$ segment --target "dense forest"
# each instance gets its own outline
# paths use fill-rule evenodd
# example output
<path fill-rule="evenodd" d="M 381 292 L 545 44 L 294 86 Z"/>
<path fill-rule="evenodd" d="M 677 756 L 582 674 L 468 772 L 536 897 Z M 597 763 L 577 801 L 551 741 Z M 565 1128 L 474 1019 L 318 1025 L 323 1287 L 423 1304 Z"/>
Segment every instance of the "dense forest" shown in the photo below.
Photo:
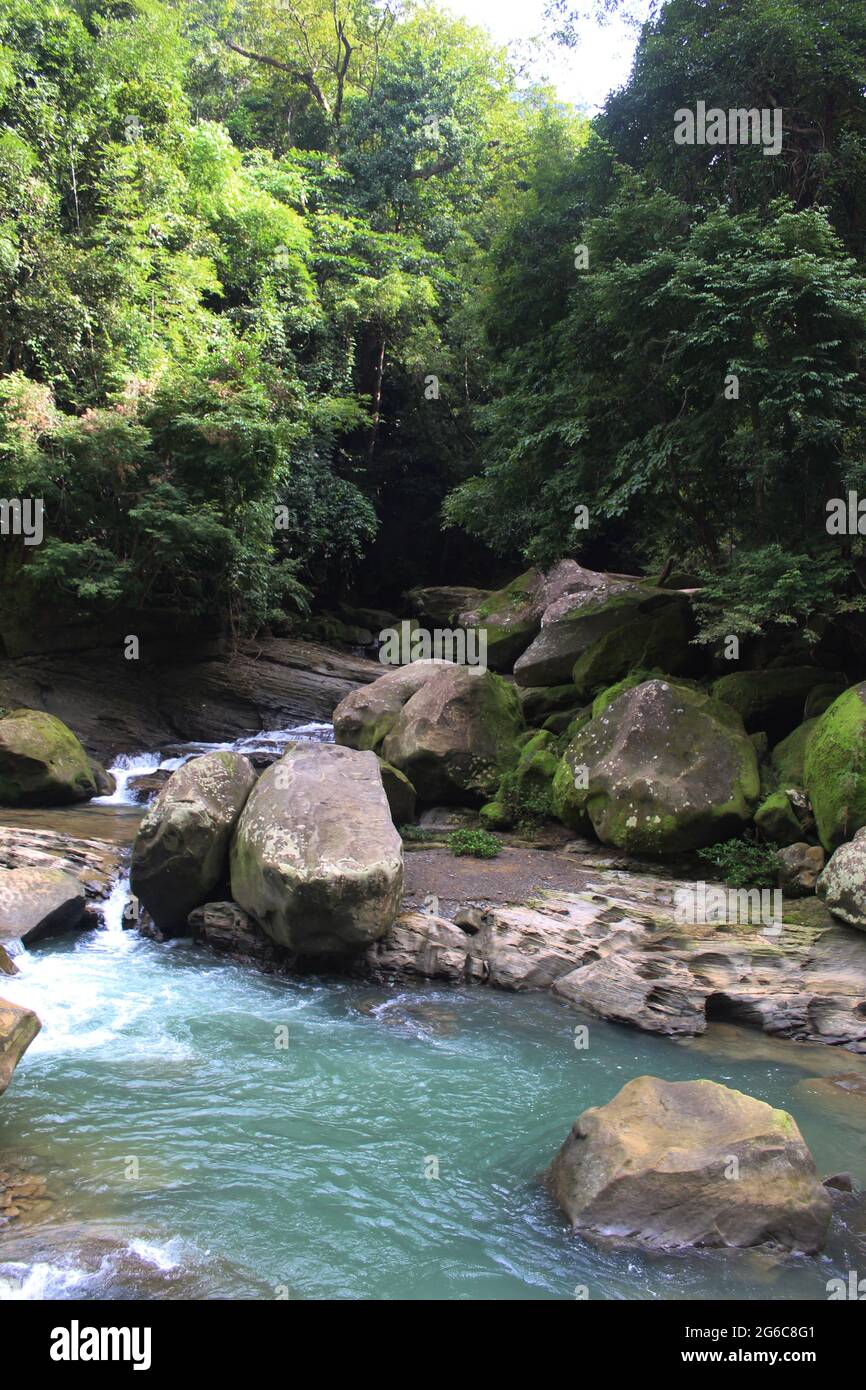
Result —
<path fill-rule="evenodd" d="M 866 10 L 845 0 L 668 0 L 643 27 L 630 80 L 591 121 L 520 77 L 486 35 L 434 4 L 340 0 L 1 0 L 0 22 L 0 497 L 44 499 L 43 544 L 5 543 L 2 604 L 11 623 L 38 611 L 111 624 L 117 614 L 236 635 L 286 625 L 343 598 L 395 607 L 413 583 L 498 583 L 524 567 L 572 556 L 599 569 L 683 575 L 702 586 L 700 640 L 787 632 L 814 644 L 826 619 L 856 620 L 866 603 L 863 540 L 827 532 L 827 502 L 866 488 L 863 415 L 866 331 Z M 697 104 L 782 109 L 783 145 L 775 158 L 756 145 L 676 144 L 673 112 Z M 568 3 L 553 7 L 566 48 L 577 23 Z"/>

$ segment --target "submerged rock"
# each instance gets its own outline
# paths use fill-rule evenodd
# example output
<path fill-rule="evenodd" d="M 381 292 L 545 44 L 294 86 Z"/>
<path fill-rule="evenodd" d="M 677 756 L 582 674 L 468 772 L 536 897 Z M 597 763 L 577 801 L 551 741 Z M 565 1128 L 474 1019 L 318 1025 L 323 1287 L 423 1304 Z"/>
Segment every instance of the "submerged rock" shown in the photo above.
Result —
<path fill-rule="evenodd" d="M 251 794 L 238 823 L 231 849 L 231 886 L 233 899 L 260 924 L 272 940 L 302 956 L 345 954 L 367 946 L 387 931 L 399 911 L 403 888 L 402 843 L 393 822 L 374 754 L 328 744 L 291 747 L 282 759 L 264 773 Z"/>
<path fill-rule="evenodd" d="M 86 903 L 84 890 L 77 878 L 58 868 L 18 868 L 0 871 L 0 940 L 20 939 L 28 944 L 46 935 L 76 927 L 84 915 Z"/>
<path fill-rule="evenodd" d="M 97 780 L 85 750 L 74 733 L 58 718 L 42 711 L 30 709 L 15 709 L 0 717 L 0 805 L 62 805 L 86 800 L 97 794 Z"/>
<path fill-rule="evenodd" d="M 236 752 L 222 751 L 195 758 L 173 773 L 142 821 L 133 847 L 130 881 L 132 892 L 139 898 L 161 933 L 170 934 L 183 928 L 191 910 L 205 901 L 227 876 L 229 844 L 233 830 L 256 780 L 250 761 Z"/>
<path fill-rule="evenodd" d="M 755 750 L 735 712 L 698 691 L 665 680 L 649 680 L 619 695 L 602 713 L 579 730 L 566 751 L 553 782 L 553 808 L 564 823 L 581 832 L 592 826 L 601 842 L 638 854 L 664 855 L 698 848 L 734 835 L 750 820 L 759 795 L 759 774 Z"/>
<path fill-rule="evenodd" d="M 40 1020 L 34 1012 L 10 1001 L 0 998 L 0 1095 L 4 1092 L 21 1057 L 41 1028 Z"/>
<path fill-rule="evenodd" d="M 750 1096 L 706 1080 L 670 1082 L 647 1076 L 630 1081 L 609 1104 L 584 1111 L 547 1171 L 546 1185 L 577 1231 L 584 1235 L 628 1242 L 655 1249 L 773 1246 L 812 1255 L 824 1246 L 832 1203 L 816 1174 L 814 1162 L 792 1116 Z"/>

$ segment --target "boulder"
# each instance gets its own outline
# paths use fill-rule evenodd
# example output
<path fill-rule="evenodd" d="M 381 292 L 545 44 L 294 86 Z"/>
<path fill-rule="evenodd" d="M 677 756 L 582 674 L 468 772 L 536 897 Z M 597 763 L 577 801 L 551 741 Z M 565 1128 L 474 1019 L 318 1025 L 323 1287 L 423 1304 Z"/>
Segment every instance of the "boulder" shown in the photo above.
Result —
<path fill-rule="evenodd" d="M 866 826 L 857 831 L 852 841 L 839 847 L 831 856 L 817 881 L 816 892 L 823 899 L 833 915 L 853 927 L 866 931 Z"/>
<path fill-rule="evenodd" d="M 394 825 L 399 827 L 413 822 L 416 814 L 416 792 L 412 783 L 398 768 L 380 759 L 379 770 Z"/>
<path fill-rule="evenodd" d="M 731 673 L 715 681 L 712 688 L 713 696 L 731 705 L 740 715 L 748 732 L 764 730 L 772 743 L 785 737 L 803 721 L 806 699 L 816 687 L 834 683 L 838 691 L 844 688 L 845 677 L 838 673 L 832 673 L 813 667 L 791 667 Z"/>
<path fill-rule="evenodd" d="M 825 866 L 825 853 L 821 847 L 798 841 L 780 850 L 777 857 L 779 886 L 785 896 L 794 897 L 805 896 L 815 892 L 818 878 Z"/>
<path fill-rule="evenodd" d="M 78 927 L 85 911 L 86 901 L 84 889 L 76 877 L 58 868 L 14 868 L 0 871 L 0 941 L 20 939 L 29 944 L 45 935 Z"/>
<path fill-rule="evenodd" d="M 536 569 L 530 569 L 502 589 L 490 594 L 479 604 L 473 605 L 459 614 L 459 625 L 467 629 L 474 628 L 486 634 L 486 653 L 488 665 L 495 671 L 510 671 L 516 659 L 527 647 L 539 629 L 543 607 L 539 594 L 544 581 L 543 575 Z"/>
<path fill-rule="evenodd" d="M 801 824 L 787 792 L 781 790 L 773 793 L 762 802 L 754 816 L 755 825 L 765 841 L 782 846 L 790 845 L 800 840 L 802 836 Z"/>
<path fill-rule="evenodd" d="M 818 718 L 809 718 L 773 747 L 771 755 L 771 763 L 773 774 L 779 787 L 804 787 L 804 762 L 807 743 L 818 722 Z"/>
<path fill-rule="evenodd" d="M 576 1231 L 587 1236 L 637 1244 L 647 1249 L 668 1250 L 689 1247 L 752 1247 L 764 1245 L 810 1255 L 823 1249 L 830 1218 L 831 1200 L 816 1175 L 814 1161 L 791 1115 L 754 1098 L 708 1080 L 672 1082 L 646 1076 L 629 1081 L 609 1104 L 584 1110 L 546 1173 L 546 1185 Z"/>
<path fill-rule="evenodd" d="M 0 717 L 0 805 L 50 805 L 69 804 L 89 799 L 97 794 L 97 781 L 85 750 L 73 732 L 60 720 L 46 712 L 29 709 L 15 709 Z"/>
<path fill-rule="evenodd" d="M 338 955 L 360 950 L 386 933 L 400 909 L 403 887 L 402 843 L 392 821 L 375 754 L 335 745 L 297 745 L 261 776 L 240 817 L 231 846 L 231 887 L 233 900 L 256 920 L 272 940 L 301 956 Z"/>
<path fill-rule="evenodd" d="M 657 592 L 647 597 L 625 595 L 612 599 L 606 610 L 612 614 L 619 605 L 624 610 L 631 608 L 634 615 L 630 620 L 619 622 L 595 641 L 575 660 L 572 676 L 578 701 L 587 700 L 597 691 L 624 677 L 635 668 L 657 668 L 664 673 L 677 674 L 687 669 L 693 660 L 689 644 L 695 629 L 689 600 L 683 594 Z"/>
<path fill-rule="evenodd" d="M 490 597 L 491 591 L 468 586 L 420 586 L 408 591 L 405 597 L 411 614 L 420 620 L 441 628 L 450 628 L 457 623 L 461 613 L 476 609 Z M 382 622 L 375 625 L 378 630 L 387 627 L 388 623 Z"/>
<path fill-rule="evenodd" d="M 806 744 L 804 758 L 804 781 L 815 815 L 818 836 L 825 849 L 830 851 L 866 824 L 866 681 L 845 691 L 819 719 Z"/>
<path fill-rule="evenodd" d="M 0 1095 L 4 1092 L 22 1055 L 40 1030 L 41 1024 L 36 1014 L 30 1010 L 4 999 L 0 998 Z"/>
<path fill-rule="evenodd" d="M 662 680 L 652 680 L 625 691 L 577 732 L 561 761 L 553 783 L 553 811 L 571 828 L 585 831 L 590 824 L 601 841 L 633 853 L 661 855 L 699 848 L 736 834 L 750 820 L 759 796 L 759 775 L 755 750 L 735 712 L 697 690 Z"/>
<path fill-rule="evenodd" d="M 130 880 L 132 892 L 139 898 L 163 936 L 183 930 L 190 911 L 207 900 L 227 876 L 228 852 L 232 833 L 255 782 L 255 772 L 246 756 L 223 750 L 192 759 L 173 773 L 143 818 L 133 847 Z"/>
<path fill-rule="evenodd" d="M 416 662 L 387 673 L 374 684 L 347 697 L 333 713 L 336 743 L 358 749 L 372 749 L 411 780 L 421 804 L 479 804 L 494 793 L 501 774 L 516 760 L 515 740 L 524 726 L 514 687 L 491 672 L 434 659 Z"/>

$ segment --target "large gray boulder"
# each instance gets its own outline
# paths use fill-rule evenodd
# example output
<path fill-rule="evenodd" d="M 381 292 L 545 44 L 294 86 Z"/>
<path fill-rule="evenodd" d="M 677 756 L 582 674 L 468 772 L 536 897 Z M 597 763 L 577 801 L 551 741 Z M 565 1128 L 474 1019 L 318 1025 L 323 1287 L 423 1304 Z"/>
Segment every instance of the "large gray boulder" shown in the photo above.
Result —
<path fill-rule="evenodd" d="M 647 1076 L 633 1079 L 606 1105 L 583 1111 L 546 1174 L 546 1185 L 577 1232 L 593 1237 L 629 1242 L 654 1249 L 770 1246 L 812 1255 L 823 1247 L 830 1218 L 831 1200 L 817 1177 L 813 1159 L 791 1115 L 754 1098 L 708 1080 L 673 1082 Z"/>
<path fill-rule="evenodd" d="M 493 796 L 502 773 L 516 761 L 515 741 L 525 725 L 514 687 L 492 672 L 438 660 L 417 662 L 392 672 L 342 702 L 333 715 L 336 743 L 374 751 L 409 778 L 422 805 L 453 804 L 479 805 Z"/>
<path fill-rule="evenodd" d="M 839 847 L 832 855 L 817 880 L 816 891 L 835 917 L 860 930 L 866 930 L 866 827 L 859 829 L 850 842 Z"/>
<path fill-rule="evenodd" d="M 334 745 L 301 745 L 292 748 L 260 778 L 240 818 L 231 846 L 231 888 L 233 900 L 254 918 L 275 942 L 302 956 L 339 955 L 361 950 L 386 933 L 399 911 L 403 892 L 402 842 L 394 826 L 375 754 Z"/>
<path fill-rule="evenodd" d="M 40 1030 L 41 1024 L 39 1019 L 33 1011 L 0 997 L 0 1095 L 4 1092 L 22 1055 Z"/>
<path fill-rule="evenodd" d="M 84 889 L 77 878 L 59 868 L 38 868 L 23 867 L 0 871 L 0 941 L 19 939 L 29 944 L 42 936 L 76 927 L 84 914 L 86 902 Z"/>
<path fill-rule="evenodd" d="M 170 935 L 183 929 L 190 911 L 208 900 L 227 876 L 229 844 L 233 830 L 255 782 L 255 771 L 247 758 L 233 751 L 220 751 L 195 758 L 173 773 L 144 817 L 132 849 L 131 887 L 163 934 Z"/>
<path fill-rule="evenodd" d="M 0 717 L 0 805 L 52 805 L 69 804 L 89 799 L 97 794 L 97 779 L 85 750 L 76 736 L 60 719 L 43 711 L 28 709 L 14 709 Z"/>
<path fill-rule="evenodd" d="M 601 841 L 633 853 L 664 855 L 694 849 L 728 838 L 746 826 L 758 801 L 760 782 L 755 749 L 735 711 L 697 690 L 662 680 L 651 680 L 624 691 L 575 734 L 553 779 L 554 812 L 567 824 L 582 831 L 591 826 Z"/>

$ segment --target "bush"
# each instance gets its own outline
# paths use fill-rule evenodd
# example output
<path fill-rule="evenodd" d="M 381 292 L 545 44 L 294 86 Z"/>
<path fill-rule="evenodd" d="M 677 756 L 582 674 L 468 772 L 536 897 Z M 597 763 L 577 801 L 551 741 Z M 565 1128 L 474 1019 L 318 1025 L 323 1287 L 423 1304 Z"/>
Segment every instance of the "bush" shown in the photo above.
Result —
<path fill-rule="evenodd" d="M 481 858 L 492 858 L 499 855 L 501 848 L 500 844 L 494 835 L 483 829 L 472 830 L 468 829 L 460 829 L 451 833 L 448 838 L 448 847 L 455 856 L 468 855 Z"/>
<path fill-rule="evenodd" d="M 773 887 L 777 883 L 778 863 L 778 849 L 775 845 L 760 843 L 755 839 L 746 836 L 717 843 L 699 850 L 698 855 L 716 866 L 727 884 L 734 888 Z"/>

